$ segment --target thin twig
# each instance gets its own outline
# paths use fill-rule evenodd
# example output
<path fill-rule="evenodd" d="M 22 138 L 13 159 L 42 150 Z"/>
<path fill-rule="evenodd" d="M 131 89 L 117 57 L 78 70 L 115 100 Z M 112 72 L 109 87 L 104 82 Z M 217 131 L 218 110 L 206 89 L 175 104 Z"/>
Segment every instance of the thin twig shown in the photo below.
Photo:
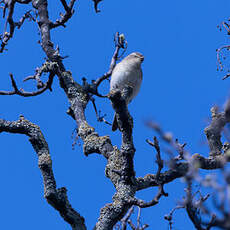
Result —
<path fill-rule="evenodd" d="M 18 89 L 17 85 L 15 81 L 12 73 L 10 73 L 11 82 L 13 89 L 12 91 L 0 91 L 0 95 L 17 95 L 25 97 L 36 96 L 41 94 L 47 90 L 47 89 L 51 89 L 51 87 L 55 74 L 51 73 L 50 74 L 48 80 L 44 85 L 44 87 L 39 89 L 39 90 L 31 92 L 27 92 L 22 89 Z"/>

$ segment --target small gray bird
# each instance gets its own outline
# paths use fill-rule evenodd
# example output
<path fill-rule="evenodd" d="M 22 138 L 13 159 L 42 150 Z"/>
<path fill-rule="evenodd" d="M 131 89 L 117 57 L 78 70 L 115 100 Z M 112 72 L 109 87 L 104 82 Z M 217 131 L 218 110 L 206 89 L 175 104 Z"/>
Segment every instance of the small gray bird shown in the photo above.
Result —
<path fill-rule="evenodd" d="M 129 104 L 132 100 L 138 93 L 139 92 L 143 76 L 141 66 L 142 61 L 143 63 L 144 57 L 141 53 L 135 52 L 129 55 L 122 60 L 121 62 L 116 65 L 113 71 L 111 76 L 110 87 L 110 91 L 113 90 L 118 89 L 121 91 L 126 87 L 128 86 L 132 88 L 132 94 L 127 98 L 126 99 L 126 103 Z M 115 131 L 118 127 L 117 119 L 115 114 L 112 126 L 112 130 Z"/>

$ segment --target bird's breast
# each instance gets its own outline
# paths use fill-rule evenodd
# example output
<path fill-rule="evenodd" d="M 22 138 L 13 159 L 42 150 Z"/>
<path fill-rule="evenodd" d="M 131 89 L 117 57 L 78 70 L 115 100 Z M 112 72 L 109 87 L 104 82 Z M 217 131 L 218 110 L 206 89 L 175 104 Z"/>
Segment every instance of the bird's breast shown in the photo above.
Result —
<path fill-rule="evenodd" d="M 118 89 L 122 90 L 126 87 L 128 86 L 132 88 L 133 90 L 133 92 L 127 102 L 128 103 L 136 96 L 139 91 L 142 79 L 142 73 L 141 68 L 136 68 L 133 66 L 128 65 L 128 66 L 122 65 L 124 66 L 116 66 L 112 74 L 110 84 L 110 90 Z"/>

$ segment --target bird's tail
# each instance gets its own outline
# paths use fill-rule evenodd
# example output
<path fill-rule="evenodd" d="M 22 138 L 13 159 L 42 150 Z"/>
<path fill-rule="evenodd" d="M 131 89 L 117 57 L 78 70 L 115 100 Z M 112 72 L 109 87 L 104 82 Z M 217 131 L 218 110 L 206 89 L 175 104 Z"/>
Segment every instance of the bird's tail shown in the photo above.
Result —
<path fill-rule="evenodd" d="M 115 112 L 113 121 L 112 126 L 112 131 L 116 131 L 118 128 L 118 124 L 116 114 Z"/>

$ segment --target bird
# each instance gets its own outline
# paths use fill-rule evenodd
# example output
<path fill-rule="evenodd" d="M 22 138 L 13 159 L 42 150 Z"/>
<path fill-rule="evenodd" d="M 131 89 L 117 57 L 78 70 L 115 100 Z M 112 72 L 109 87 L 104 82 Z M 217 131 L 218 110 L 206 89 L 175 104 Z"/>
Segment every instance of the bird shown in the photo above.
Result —
<path fill-rule="evenodd" d="M 110 83 L 110 92 L 113 90 L 119 89 L 121 91 L 127 87 L 131 87 L 132 88 L 132 92 L 129 96 L 125 98 L 127 106 L 134 98 L 135 98 L 138 93 L 139 92 L 142 81 L 143 75 L 141 65 L 144 60 L 144 56 L 141 53 L 137 52 L 133 52 L 126 57 L 120 62 L 116 65 L 112 72 Z M 117 119 L 116 117 L 116 113 L 115 113 L 112 125 L 112 131 L 116 131 L 118 127 Z"/>

